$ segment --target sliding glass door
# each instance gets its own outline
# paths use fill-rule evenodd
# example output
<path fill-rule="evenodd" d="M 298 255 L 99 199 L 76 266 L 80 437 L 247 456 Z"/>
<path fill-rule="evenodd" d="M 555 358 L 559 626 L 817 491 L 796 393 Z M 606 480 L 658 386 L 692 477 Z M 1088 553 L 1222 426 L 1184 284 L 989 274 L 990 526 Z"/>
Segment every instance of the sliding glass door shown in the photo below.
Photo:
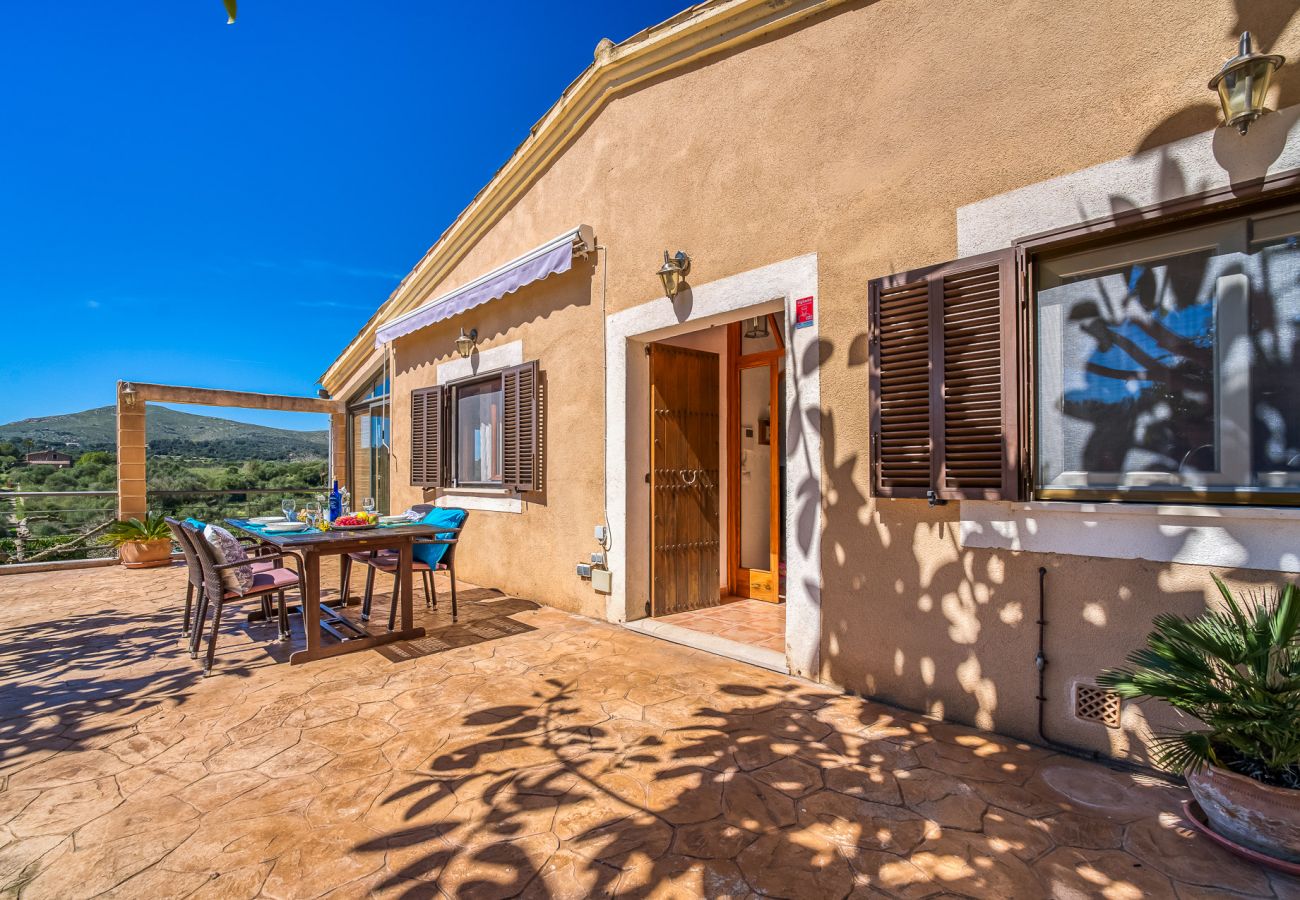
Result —
<path fill-rule="evenodd" d="M 374 498 L 378 512 L 389 513 L 389 466 L 390 426 L 388 384 L 386 374 L 382 372 L 349 403 L 347 423 L 348 459 L 347 484 L 352 494 L 353 509 L 361 509 L 365 498 Z"/>

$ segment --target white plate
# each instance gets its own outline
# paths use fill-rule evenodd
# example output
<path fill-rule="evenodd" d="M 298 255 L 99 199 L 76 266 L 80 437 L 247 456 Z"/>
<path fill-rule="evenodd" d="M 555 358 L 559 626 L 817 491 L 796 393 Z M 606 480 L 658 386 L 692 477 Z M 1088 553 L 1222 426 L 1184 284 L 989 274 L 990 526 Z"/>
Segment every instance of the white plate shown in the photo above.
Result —
<path fill-rule="evenodd" d="M 252 524 L 261 525 L 265 525 L 273 523 L 284 523 L 288 520 L 282 515 L 278 516 L 265 516 L 250 518 L 248 521 Z"/>
<path fill-rule="evenodd" d="M 273 533 L 293 533 L 307 530 L 308 527 L 306 523 L 298 522 L 290 522 L 282 520 L 278 522 L 272 522 L 265 526 L 265 531 Z"/>
<path fill-rule="evenodd" d="M 411 521 L 406 515 L 387 515 L 379 517 L 379 522 L 382 524 L 394 524 L 410 522 Z"/>

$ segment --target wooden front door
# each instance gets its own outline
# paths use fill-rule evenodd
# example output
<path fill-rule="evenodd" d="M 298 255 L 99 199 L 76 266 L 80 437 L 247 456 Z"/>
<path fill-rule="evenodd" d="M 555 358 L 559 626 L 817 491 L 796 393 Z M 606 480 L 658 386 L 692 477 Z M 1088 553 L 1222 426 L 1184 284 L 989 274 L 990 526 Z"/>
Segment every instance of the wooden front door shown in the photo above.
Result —
<path fill-rule="evenodd" d="M 652 615 L 656 616 L 713 606 L 720 602 L 719 483 L 719 359 L 718 354 L 652 343 L 649 347 L 650 375 L 650 470 Z"/>

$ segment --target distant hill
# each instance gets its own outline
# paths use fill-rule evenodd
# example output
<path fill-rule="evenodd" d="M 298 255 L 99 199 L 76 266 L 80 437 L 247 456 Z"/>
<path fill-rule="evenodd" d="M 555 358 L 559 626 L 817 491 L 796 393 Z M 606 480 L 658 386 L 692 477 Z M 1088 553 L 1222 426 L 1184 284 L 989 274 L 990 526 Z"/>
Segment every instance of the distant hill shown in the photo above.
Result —
<path fill-rule="evenodd" d="M 151 404 L 147 411 L 146 436 L 150 453 L 224 459 L 295 459 L 326 456 L 328 449 L 328 431 L 297 431 L 244 423 L 221 418 L 187 413 Z M 62 450 L 67 443 L 77 443 L 79 450 L 114 450 L 116 445 L 116 414 L 114 406 L 107 406 L 71 414 L 27 419 L 0 426 L 0 441 L 19 442 L 29 440 L 39 449 L 50 447 Z"/>

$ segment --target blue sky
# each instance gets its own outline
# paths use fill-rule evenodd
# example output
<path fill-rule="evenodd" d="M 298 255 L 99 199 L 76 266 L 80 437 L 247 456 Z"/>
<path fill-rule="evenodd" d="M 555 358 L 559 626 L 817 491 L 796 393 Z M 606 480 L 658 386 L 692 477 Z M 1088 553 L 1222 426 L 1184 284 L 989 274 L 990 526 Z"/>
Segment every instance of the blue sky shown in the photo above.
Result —
<path fill-rule="evenodd" d="M 242 0 L 239 22 L 227 27 L 220 0 L 63 0 L 9 5 L 0 35 L 0 293 L 4 338 L 0 346 L 0 422 L 111 404 L 117 379 L 307 395 L 336 353 L 527 134 L 531 126 L 587 64 L 601 37 L 621 40 L 685 8 L 686 0 L 642 0 L 568 7 L 524 2 L 455 5 L 416 0 Z M 228 411 L 228 417 L 290 427 L 320 427 L 315 416 Z"/>

